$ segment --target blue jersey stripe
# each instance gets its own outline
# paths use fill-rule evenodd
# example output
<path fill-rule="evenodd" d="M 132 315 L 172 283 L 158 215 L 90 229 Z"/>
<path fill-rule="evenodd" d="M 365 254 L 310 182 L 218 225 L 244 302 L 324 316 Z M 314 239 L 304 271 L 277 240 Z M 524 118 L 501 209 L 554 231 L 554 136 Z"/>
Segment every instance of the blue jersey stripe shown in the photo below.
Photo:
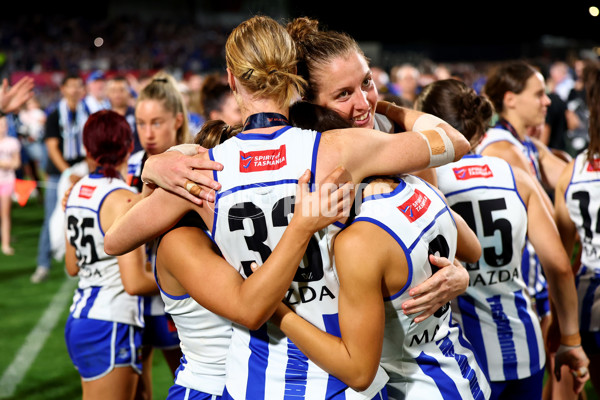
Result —
<path fill-rule="evenodd" d="M 481 367 L 486 376 L 489 378 L 488 364 L 480 321 L 477 315 L 473 297 L 465 295 L 461 295 L 457 299 L 463 326 L 464 334 L 475 350 L 474 352 L 481 364 Z"/>
<path fill-rule="evenodd" d="M 288 349 L 287 353 L 288 357 L 285 374 L 284 399 L 304 399 L 306 396 L 307 376 L 308 370 L 308 358 L 294 345 L 292 341 L 288 339 Z"/>
<path fill-rule="evenodd" d="M 458 389 L 453 381 L 442 369 L 437 360 L 433 357 L 421 352 L 419 356 L 416 359 L 419 366 L 424 373 L 432 379 L 438 388 L 443 399 L 453 400 L 454 399 L 461 399 Z"/>
<path fill-rule="evenodd" d="M 531 257 L 527 244 L 526 244 L 523 249 L 521 264 L 521 267 L 522 277 L 527 287 L 530 287 L 529 277 L 530 271 L 530 255 Z M 528 238 L 526 236 L 526 243 L 528 242 Z"/>
<path fill-rule="evenodd" d="M 101 287 L 95 286 L 91 288 L 91 293 L 86 302 L 86 304 L 83 308 L 80 314 L 80 318 L 87 318 L 90 310 L 93 306 L 96 299 L 101 289 Z"/>
<path fill-rule="evenodd" d="M 326 397 L 328 399 L 338 399 L 342 400 L 345 399 L 345 390 L 349 387 L 337 378 L 330 374 L 329 375 L 327 384 Z M 339 324 L 338 313 L 335 314 L 323 314 L 322 318 L 324 323 L 325 331 L 328 333 L 341 338 L 341 332 Z"/>
<path fill-rule="evenodd" d="M 246 399 L 251 400 L 257 399 L 255 400 L 265 399 L 266 367 L 267 369 L 269 350 L 268 345 L 269 341 L 266 323 L 262 327 L 254 331 L 250 331 L 250 338 L 249 349 L 252 351 L 248 361 L 249 378 L 246 384 Z"/>
<path fill-rule="evenodd" d="M 79 296 L 76 302 L 73 306 L 73 310 L 77 310 L 79 308 L 79 304 L 82 302 L 84 293 L 83 289 L 79 288 L 76 289 L 76 290 L 79 295 Z"/>
<path fill-rule="evenodd" d="M 316 167 L 318 150 L 320 143 L 321 137 L 321 133 L 317 132 L 314 143 L 313 147 L 313 151 L 311 165 L 311 175 L 310 184 L 311 192 L 315 190 L 315 181 Z"/>
<path fill-rule="evenodd" d="M 496 333 L 501 353 L 505 380 L 509 380 L 518 379 L 517 366 L 518 365 L 517 358 L 516 347 L 514 339 L 514 333 L 511 325 L 502 303 L 501 299 L 501 295 L 495 295 L 486 299 L 488 303 L 493 321 L 496 326 Z"/>
<path fill-rule="evenodd" d="M 512 192 L 516 192 L 513 188 L 509 188 L 498 186 L 482 185 L 478 185 L 480 186 L 474 186 L 459 190 L 447 193 L 444 197 L 448 198 L 454 195 L 465 193 L 471 191 L 483 189 L 488 190 L 500 190 Z"/>
<path fill-rule="evenodd" d="M 520 319 L 525 329 L 530 359 L 530 370 L 532 375 L 538 372 L 542 367 L 539 362 L 540 358 L 536 334 L 534 327 L 534 324 L 528 311 L 528 305 L 523 292 L 520 290 L 514 292 L 515 298 L 515 305 Z"/>

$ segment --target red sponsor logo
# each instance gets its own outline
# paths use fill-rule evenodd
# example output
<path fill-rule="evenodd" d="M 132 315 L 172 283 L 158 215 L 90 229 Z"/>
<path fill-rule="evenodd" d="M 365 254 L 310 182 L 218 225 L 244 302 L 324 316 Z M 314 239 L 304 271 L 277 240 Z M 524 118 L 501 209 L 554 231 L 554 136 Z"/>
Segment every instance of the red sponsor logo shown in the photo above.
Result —
<path fill-rule="evenodd" d="M 240 161 L 239 168 L 241 173 L 271 170 L 276 170 L 281 168 L 287 164 L 286 151 L 286 146 L 284 145 L 277 149 L 257 151 L 253 151 L 245 153 L 240 151 Z"/>
<path fill-rule="evenodd" d="M 414 222 L 419 218 L 426 212 L 428 208 L 432 201 L 423 193 L 417 189 L 415 189 L 415 192 L 406 202 L 399 206 L 397 208 L 406 216 L 410 223 Z"/>
<path fill-rule="evenodd" d="M 82 185 L 80 188 L 79 192 L 78 197 L 82 198 L 89 199 L 91 198 L 96 188 L 97 187 L 93 186 Z"/>
<path fill-rule="evenodd" d="M 488 178 L 493 177 L 493 173 L 487 164 L 483 165 L 476 165 L 466 166 L 458 168 L 453 168 L 453 171 L 457 180 L 463 180 L 475 178 Z"/>
<path fill-rule="evenodd" d="M 593 159 L 592 161 L 588 163 L 588 165 L 586 169 L 589 172 L 595 172 L 600 171 L 600 159 Z"/>

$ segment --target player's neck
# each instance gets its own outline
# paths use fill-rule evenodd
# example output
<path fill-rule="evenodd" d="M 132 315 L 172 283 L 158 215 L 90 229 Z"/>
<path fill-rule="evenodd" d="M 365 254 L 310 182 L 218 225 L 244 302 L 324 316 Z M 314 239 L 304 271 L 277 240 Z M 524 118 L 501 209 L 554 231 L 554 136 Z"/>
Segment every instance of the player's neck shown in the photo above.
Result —
<path fill-rule="evenodd" d="M 524 140 L 527 133 L 527 128 L 521 119 L 515 117 L 510 115 L 503 115 L 502 117 L 505 121 L 509 123 L 512 128 L 511 131 L 516 134 L 521 141 L 523 141 Z"/>

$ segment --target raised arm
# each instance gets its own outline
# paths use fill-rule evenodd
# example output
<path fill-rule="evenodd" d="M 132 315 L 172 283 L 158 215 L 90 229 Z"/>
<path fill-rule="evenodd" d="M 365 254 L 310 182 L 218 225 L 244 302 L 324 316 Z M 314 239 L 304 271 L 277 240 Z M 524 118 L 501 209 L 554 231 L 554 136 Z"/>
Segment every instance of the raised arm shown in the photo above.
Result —
<path fill-rule="evenodd" d="M 399 126 L 404 131 L 411 131 L 417 119 L 426 113 L 409 108 L 400 106 L 388 101 L 381 100 L 377 102 L 376 109 L 376 113 L 384 115 Z"/>
<path fill-rule="evenodd" d="M 2 80 L 2 85 L 0 91 L 0 111 L 5 114 L 18 111 L 21 106 L 34 95 L 33 88 L 34 90 L 34 78 L 26 76 L 21 79 L 10 88 L 7 78 Z"/>
<path fill-rule="evenodd" d="M 116 217 L 114 223 L 106 230 L 104 248 L 105 252 L 110 255 L 123 255 L 143 245 L 171 228 L 184 215 L 191 210 L 196 210 L 196 205 L 174 194 L 158 188 L 150 196 L 130 202 L 130 208 L 120 216 Z"/>
<path fill-rule="evenodd" d="M 328 153 L 319 160 L 318 169 L 315 173 L 317 181 L 341 164 L 352 173 L 354 184 L 360 183 L 361 179 L 368 176 L 405 173 L 421 171 L 459 159 L 470 150 L 470 145 L 463 135 L 439 118 L 413 110 L 406 109 L 406 123 L 411 125 L 413 130 L 405 132 L 400 135 L 391 135 L 379 131 L 356 128 L 329 131 L 323 134 L 320 146 L 319 153 Z M 212 200 L 211 193 L 219 187 L 204 171 L 222 168 L 218 163 L 207 164 L 207 159 L 195 154 L 202 154 L 205 150 L 197 145 L 178 145 L 171 151 L 150 157 L 146 162 L 142 175 L 143 180 L 157 185 L 200 205 L 200 199 L 190 194 L 186 189 L 187 184 L 198 183 L 202 199 Z M 431 172 L 422 177 L 432 184 L 436 183 Z"/>
<path fill-rule="evenodd" d="M 348 170 L 356 184 L 360 183 L 365 177 L 379 175 L 391 175 L 403 173 L 408 173 L 442 165 L 459 159 L 469 151 L 470 147 L 469 142 L 462 134 L 439 118 L 426 114 L 418 119 L 413 127 L 414 131 L 410 131 L 395 135 L 386 134 L 379 131 L 355 128 L 328 131 L 323 133 L 319 148 L 316 178 L 319 182 L 320 168 L 327 172 L 333 166 L 342 165 Z"/>

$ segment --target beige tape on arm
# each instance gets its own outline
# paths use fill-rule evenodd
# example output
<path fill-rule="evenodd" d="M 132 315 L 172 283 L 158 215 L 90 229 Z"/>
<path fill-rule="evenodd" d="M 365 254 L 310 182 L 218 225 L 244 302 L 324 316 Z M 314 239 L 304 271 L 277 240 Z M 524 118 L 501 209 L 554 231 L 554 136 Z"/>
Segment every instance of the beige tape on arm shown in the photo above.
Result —
<path fill-rule="evenodd" d="M 195 144 L 185 143 L 186 144 L 181 144 L 173 146 L 166 150 L 167 151 L 177 151 L 183 154 L 183 155 L 192 156 L 198 154 L 198 149 L 199 145 Z"/>
<path fill-rule="evenodd" d="M 430 162 L 428 168 L 440 166 L 454 161 L 455 154 L 453 144 L 443 129 L 439 127 L 435 127 L 422 131 L 416 131 L 421 134 L 428 144 L 430 152 Z"/>

